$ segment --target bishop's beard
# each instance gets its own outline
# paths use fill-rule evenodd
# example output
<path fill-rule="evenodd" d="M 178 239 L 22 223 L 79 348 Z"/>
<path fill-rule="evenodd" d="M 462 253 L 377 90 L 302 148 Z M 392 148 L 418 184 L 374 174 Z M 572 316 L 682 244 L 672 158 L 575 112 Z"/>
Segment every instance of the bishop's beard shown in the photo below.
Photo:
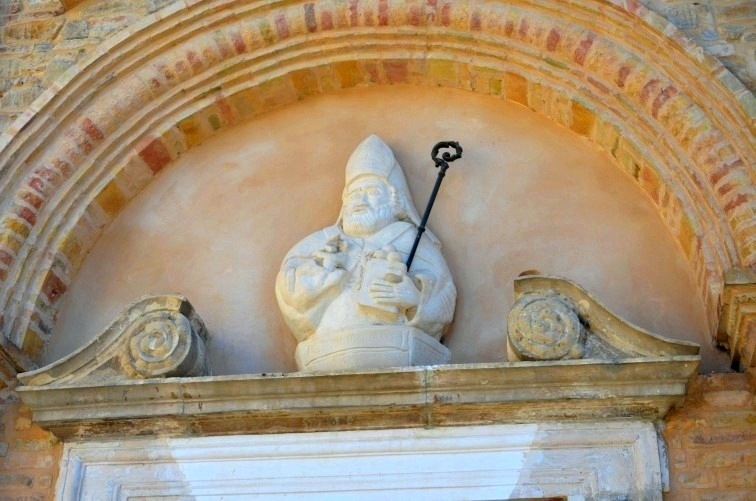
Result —
<path fill-rule="evenodd" d="M 373 234 L 395 221 L 393 208 L 389 205 L 382 205 L 378 207 L 369 207 L 367 211 L 359 214 L 350 213 L 345 211 L 343 215 L 343 226 L 344 232 L 348 235 L 356 237 L 365 237 Z"/>

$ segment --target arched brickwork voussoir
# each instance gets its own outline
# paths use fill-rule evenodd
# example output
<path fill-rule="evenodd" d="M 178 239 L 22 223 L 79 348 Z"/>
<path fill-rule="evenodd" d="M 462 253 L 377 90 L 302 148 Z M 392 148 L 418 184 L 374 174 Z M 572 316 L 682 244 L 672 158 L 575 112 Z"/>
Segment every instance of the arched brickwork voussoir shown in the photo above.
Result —
<path fill-rule="evenodd" d="M 615 5 L 595 0 L 564 1 L 558 0 L 527 1 L 514 5 L 499 1 L 398 1 L 244 2 L 229 0 L 209 0 L 175 4 L 110 39 L 98 53 L 69 72 L 1 137 L 0 305 L 3 340 L 23 349 L 29 367 L 41 358 L 62 295 L 103 227 L 155 176 L 177 157 L 228 125 L 311 95 L 359 86 L 409 84 L 456 87 L 517 102 L 549 117 L 608 151 L 648 194 L 690 261 L 714 329 L 723 272 L 733 266 L 753 266 L 756 260 L 752 123 L 753 96 L 716 62 L 701 53 L 658 18 L 633 2 Z"/>

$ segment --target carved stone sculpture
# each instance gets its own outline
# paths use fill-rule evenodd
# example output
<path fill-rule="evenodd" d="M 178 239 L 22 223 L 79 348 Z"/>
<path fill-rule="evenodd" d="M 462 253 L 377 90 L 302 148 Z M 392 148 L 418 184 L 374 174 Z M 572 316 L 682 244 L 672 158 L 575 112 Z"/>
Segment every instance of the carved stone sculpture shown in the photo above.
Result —
<path fill-rule="evenodd" d="M 86 382 L 102 382 L 122 380 L 210 375 L 210 370 L 206 357 L 205 345 L 207 334 L 204 324 L 186 297 L 175 295 L 153 295 L 143 297 L 128 306 L 111 324 L 106 330 L 80 349 L 60 360 L 38 370 L 19 374 L 18 379 L 26 386 L 58 385 Z"/>
<path fill-rule="evenodd" d="M 509 361 L 548 361 L 582 359 L 613 360 L 653 357 L 672 357 L 697 355 L 700 347 L 693 343 L 669 339 L 642 329 L 615 315 L 575 283 L 561 278 L 536 275 L 517 278 L 514 285 L 516 300 L 509 314 L 507 344 Z"/>
<path fill-rule="evenodd" d="M 449 362 L 449 352 L 439 341 L 452 319 L 455 306 L 456 290 L 436 237 L 430 231 L 423 236 L 409 274 L 404 263 L 411 249 L 420 219 L 412 201 L 402 169 L 388 146 L 374 134 L 365 140 L 354 151 L 347 164 L 341 212 L 336 223 L 309 236 L 294 246 L 285 257 L 276 282 L 276 295 L 285 321 L 299 343 L 295 354 L 298 367 L 303 371 L 441 364 Z"/>

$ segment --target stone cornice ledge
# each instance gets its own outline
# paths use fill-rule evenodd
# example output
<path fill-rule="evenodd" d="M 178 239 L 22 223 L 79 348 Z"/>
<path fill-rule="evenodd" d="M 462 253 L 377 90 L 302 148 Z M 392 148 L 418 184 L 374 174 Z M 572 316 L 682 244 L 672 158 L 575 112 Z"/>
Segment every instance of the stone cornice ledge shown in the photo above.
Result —
<path fill-rule="evenodd" d="M 683 356 L 635 358 L 611 362 L 583 360 L 433 366 L 352 372 L 306 374 L 302 373 L 155 379 L 111 382 L 103 385 L 28 386 L 17 388 L 21 398 L 33 411 L 35 422 L 64 439 L 144 435 L 177 436 L 320 431 L 555 421 L 591 421 L 609 419 L 660 419 L 674 406 L 682 404 L 688 381 L 697 372 L 700 356 Z"/>

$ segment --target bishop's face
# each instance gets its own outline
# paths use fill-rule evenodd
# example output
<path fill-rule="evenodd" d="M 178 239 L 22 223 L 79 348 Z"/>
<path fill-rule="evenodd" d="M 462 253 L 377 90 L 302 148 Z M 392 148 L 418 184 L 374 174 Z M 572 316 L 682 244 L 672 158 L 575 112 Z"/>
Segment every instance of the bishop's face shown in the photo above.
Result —
<path fill-rule="evenodd" d="M 391 203 L 391 191 L 386 183 L 382 179 L 375 177 L 364 177 L 350 184 L 344 196 L 343 203 L 343 229 L 349 236 L 363 237 L 371 235 L 395 221 L 394 212 Z"/>

